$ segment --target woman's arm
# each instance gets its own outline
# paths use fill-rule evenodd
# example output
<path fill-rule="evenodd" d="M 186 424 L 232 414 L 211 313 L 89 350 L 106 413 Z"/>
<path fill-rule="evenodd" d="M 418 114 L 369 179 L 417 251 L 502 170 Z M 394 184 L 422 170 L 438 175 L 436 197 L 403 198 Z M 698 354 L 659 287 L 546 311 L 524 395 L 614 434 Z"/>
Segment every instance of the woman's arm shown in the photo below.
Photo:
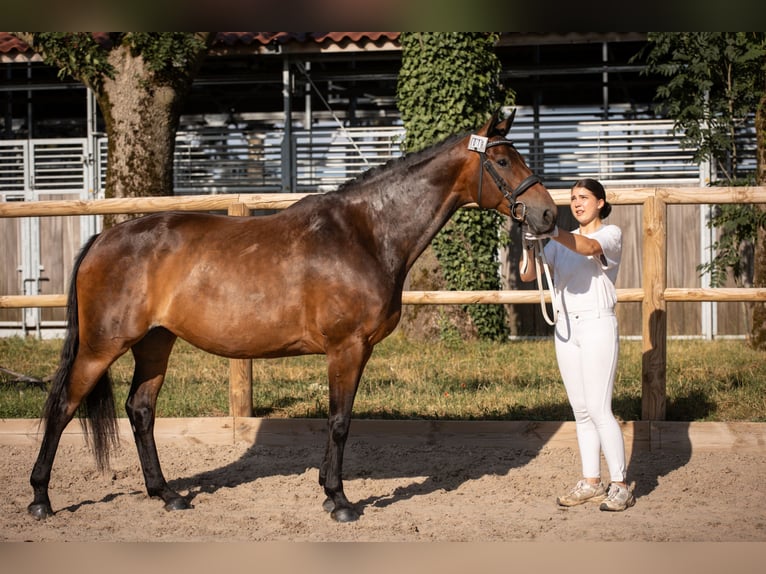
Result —
<path fill-rule="evenodd" d="M 579 234 L 575 234 L 559 228 L 557 235 L 551 238 L 572 251 L 584 256 L 599 256 L 603 254 L 602 245 L 594 239 Z"/>
<path fill-rule="evenodd" d="M 584 256 L 588 256 L 603 257 L 604 253 L 601 244 L 596 240 L 580 234 L 574 234 L 566 230 L 557 228 L 553 234 L 540 237 L 550 237 L 550 239 L 556 241 L 568 249 Z M 528 241 L 524 241 L 522 247 L 526 252 L 526 257 L 522 254 L 519 264 L 520 279 L 525 282 L 535 281 L 536 277 L 536 270 L 534 260 L 534 248 L 535 244 L 531 235 Z"/>

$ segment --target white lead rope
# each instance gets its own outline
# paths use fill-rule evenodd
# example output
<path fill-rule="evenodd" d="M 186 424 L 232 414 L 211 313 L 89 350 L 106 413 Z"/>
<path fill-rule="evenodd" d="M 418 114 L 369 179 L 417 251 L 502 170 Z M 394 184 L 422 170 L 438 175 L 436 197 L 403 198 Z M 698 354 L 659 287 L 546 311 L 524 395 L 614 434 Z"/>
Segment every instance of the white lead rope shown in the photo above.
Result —
<path fill-rule="evenodd" d="M 547 324 L 554 326 L 557 320 L 558 310 L 556 305 L 554 289 L 549 267 L 544 251 L 541 239 L 536 239 L 534 246 L 534 257 L 536 272 L 537 283 L 540 296 L 540 303 L 543 316 Z M 551 296 L 551 302 L 553 317 L 551 318 L 546 307 L 541 268 L 544 272 L 547 283 Z M 526 272 L 529 263 L 528 256 L 528 250 L 523 246 L 522 273 Z"/>

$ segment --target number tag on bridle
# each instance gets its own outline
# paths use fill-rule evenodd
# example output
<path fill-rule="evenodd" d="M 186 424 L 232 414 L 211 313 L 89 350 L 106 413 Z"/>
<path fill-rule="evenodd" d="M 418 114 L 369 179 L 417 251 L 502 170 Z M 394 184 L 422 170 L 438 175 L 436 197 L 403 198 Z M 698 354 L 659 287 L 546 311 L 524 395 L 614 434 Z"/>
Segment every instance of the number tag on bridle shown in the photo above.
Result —
<path fill-rule="evenodd" d="M 487 137 L 476 135 L 471 135 L 468 145 L 468 150 L 476 151 L 483 154 L 486 150 L 488 139 Z"/>

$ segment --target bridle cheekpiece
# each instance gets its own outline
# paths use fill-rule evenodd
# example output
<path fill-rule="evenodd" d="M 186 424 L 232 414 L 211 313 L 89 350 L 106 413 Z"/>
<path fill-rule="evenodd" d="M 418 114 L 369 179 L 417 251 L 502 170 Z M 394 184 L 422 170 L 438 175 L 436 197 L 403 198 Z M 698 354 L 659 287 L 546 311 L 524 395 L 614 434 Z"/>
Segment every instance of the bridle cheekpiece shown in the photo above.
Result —
<path fill-rule="evenodd" d="M 485 169 L 509 203 L 510 214 L 513 219 L 521 224 L 526 220 L 526 207 L 524 203 L 517 200 L 519 196 L 532 186 L 543 182 L 534 174 L 527 177 L 514 189 L 510 191 L 505 181 L 496 171 L 486 154 L 486 149 L 500 145 L 514 145 L 511 140 L 503 139 L 490 142 L 487 137 L 473 134 L 469 137 L 468 150 L 479 152 L 482 168 L 479 173 L 478 195 L 477 202 L 480 208 L 483 182 L 483 174 Z"/>

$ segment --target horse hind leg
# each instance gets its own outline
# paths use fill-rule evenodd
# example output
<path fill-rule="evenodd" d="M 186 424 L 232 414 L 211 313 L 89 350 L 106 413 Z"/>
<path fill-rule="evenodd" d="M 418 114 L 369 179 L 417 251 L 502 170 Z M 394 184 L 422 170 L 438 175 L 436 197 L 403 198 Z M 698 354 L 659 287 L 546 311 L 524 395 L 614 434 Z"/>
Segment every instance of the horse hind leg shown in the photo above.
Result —
<path fill-rule="evenodd" d="M 164 501 L 166 510 L 179 510 L 192 508 L 187 500 L 169 487 L 161 469 L 154 434 L 154 426 L 156 414 L 156 401 L 165 378 L 169 357 L 176 339 L 175 335 L 163 328 L 155 328 L 131 348 L 136 362 L 131 386 L 126 403 L 126 411 L 131 424 L 148 495 L 154 498 L 160 498 Z"/>
<path fill-rule="evenodd" d="M 80 348 L 74 357 L 64 357 L 54 377 L 43 415 L 45 426 L 39 453 L 30 477 L 30 483 L 33 489 L 33 501 L 28 507 L 28 511 L 34 518 L 41 520 L 53 515 L 48 489 L 53 464 L 62 433 L 74 416 L 83 401 L 87 399 L 87 414 L 90 420 L 94 451 L 99 469 L 107 466 L 110 445 L 117 441 L 117 433 L 114 406 L 108 369 L 112 362 L 121 354 L 93 356 Z"/>

